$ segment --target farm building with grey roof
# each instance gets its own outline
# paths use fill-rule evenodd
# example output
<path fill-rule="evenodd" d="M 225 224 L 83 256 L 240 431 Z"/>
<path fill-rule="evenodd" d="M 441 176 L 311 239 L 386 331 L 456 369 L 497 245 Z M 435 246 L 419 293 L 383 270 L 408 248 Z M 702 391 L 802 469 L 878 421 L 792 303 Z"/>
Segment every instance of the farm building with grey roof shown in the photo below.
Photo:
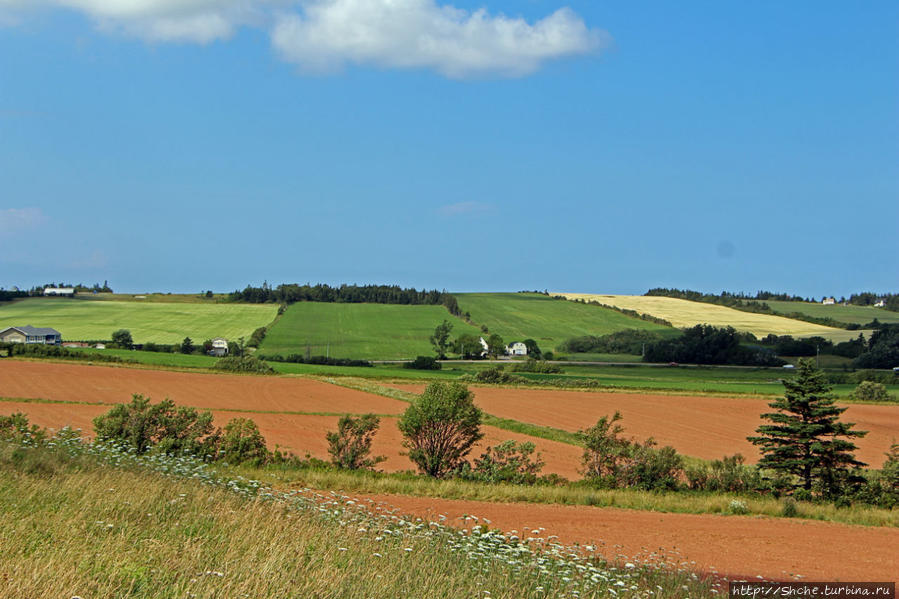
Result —
<path fill-rule="evenodd" d="M 25 326 L 9 327 L 0 332 L 0 342 L 9 343 L 41 344 L 60 345 L 62 341 L 62 336 L 60 332 L 52 328 L 38 327 L 34 327 L 30 325 Z"/>

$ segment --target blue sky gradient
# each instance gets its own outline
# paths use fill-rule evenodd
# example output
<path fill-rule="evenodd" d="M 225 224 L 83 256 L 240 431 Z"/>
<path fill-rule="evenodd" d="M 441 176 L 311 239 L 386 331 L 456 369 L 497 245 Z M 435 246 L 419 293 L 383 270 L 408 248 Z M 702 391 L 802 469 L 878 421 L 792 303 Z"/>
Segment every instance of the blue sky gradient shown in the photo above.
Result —
<path fill-rule="evenodd" d="M 511 57 L 529 72 L 510 72 L 508 66 L 448 73 L 441 56 L 422 66 L 399 66 L 403 54 L 352 56 L 329 69 L 308 68 L 309 42 L 298 61 L 276 47 L 270 22 L 239 23 L 229 35 L 210 41 L 146 38 L 143 21 L 120 26 L 95 12 L 60 9 L 49 0 L 42 10 L 24 12 L 14 0 L 0 2 L 0 286 L 106 281 L 121 292 L 227 290 L 263 282 L 393 283 L 458 291 L 539 289 L 637 294 L 657 285 L 715 291 L 786 291 L 806 296 L 899 290 L 899 2 L 669 3 L 520 1 L 454 2 L 454 7 L 524 18 L 530 25 L 564 7 L 585 27 L 584 45 L 529 66 L 526 48 Z M 282 2 L 278 9 L 308 17 L 306 5 Z"/>

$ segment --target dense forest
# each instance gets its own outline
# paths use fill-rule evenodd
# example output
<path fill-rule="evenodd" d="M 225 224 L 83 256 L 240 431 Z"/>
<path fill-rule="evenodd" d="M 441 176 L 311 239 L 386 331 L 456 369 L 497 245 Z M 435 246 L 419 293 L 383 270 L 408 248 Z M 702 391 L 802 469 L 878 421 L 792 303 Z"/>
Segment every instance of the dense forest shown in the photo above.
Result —
<path fill-rule="evenodd" d="M 404 288 L 394 285 L 342 285 L 336 288 L 325 284 L 310 285 L 284 284 L 273 287 L 265 283 L 260 287 L 247 286 L 243 291 L 235 291 L 229 294 L 229 300 L 253 303 L 272 303 L 291 304 L 297 302 L 360 303 L 423 305 L 443 305 L 454 315 L 460 315 L 460 310 L 455 297 L 445 291 L 429 290 L 417 290 L 413 288 Z"/>

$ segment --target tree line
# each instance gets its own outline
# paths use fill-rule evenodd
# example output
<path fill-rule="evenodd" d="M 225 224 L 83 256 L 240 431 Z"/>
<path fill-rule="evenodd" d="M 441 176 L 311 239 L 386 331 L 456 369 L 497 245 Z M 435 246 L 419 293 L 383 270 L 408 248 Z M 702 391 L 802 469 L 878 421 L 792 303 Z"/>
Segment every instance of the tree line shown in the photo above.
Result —
<path fill-rule="evenodd" d="M 461 315 L 456 298 L 445 291 L 404 288 L 397 285 L 349 285 L 345 284 L 335 287 L 325 284 L 281 284 L 273 288 L 265 281 L 260 287 L 247 286 L 243 291 L 235 290 L 229 294 L 229 299 L 236 302 L 259 303 L 273 303 L 290 304 L 303 301 L 312 302 L 341 303 L 369 303 L 415 305 L 445 305 L 452 315 Z"/>

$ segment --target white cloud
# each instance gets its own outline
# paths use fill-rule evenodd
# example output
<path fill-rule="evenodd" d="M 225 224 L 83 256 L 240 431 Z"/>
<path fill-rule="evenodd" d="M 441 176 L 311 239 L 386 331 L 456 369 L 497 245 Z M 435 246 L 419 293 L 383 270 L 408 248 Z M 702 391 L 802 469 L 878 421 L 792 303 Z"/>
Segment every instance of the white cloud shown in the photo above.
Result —
<path fill-rule="evenodd" d="M 433 0 L 312 0 L 304 4 L 304 15 L 284 14 L 279 16 L 272 34 L 273 44 L 287 60 L 299 64 L 304 70 L 323 72 L 338 69 L 347 63 L 392 68 L 432 68 L 449 77 L 458 78 L 496 74 L 508 76 L 520 76 L 533 72 L 546 60 L 592 52 L 601 46 L 605 34 L 591 29 L 570 9 L 563 8 L 531 25 L 523 19 L 489 15 L 483 8 L 470 13 L 447 5 L 441 6 Z"/>
<path fill-rule="evenodd" d="M 182 41 L 204 43 L 230 37 L 239 26 L 257 22 L 261 14 L 260 7 L 270 2 L 257 0 L 0 0 L 0 10 L 4 7 L 33 9 L 40 8 L 61 8 L 74 10 L 86 14 L 103 30 L 116 31 L 153 41 Z M 7 15 L 15 14 L 8 10 Z"/>
<path fill-rule="evenodd" d="M 569 8 L 560 9 L 532 24 L 520 18 L 489 14 L 485 8 L 471 12 L 429 0 L 0 0 L 0 24 L 38 9 L 69 9 L 88 15 L 102 30 L 122 33 L 151 41 L 181 41 L 203 43 L 229 38 L 241 26 L 270 28 L 272 43 L 281 56 L 308 72 L 331 72 L 349 64 L 391 68 L 433 69 L 448 77 L 521 76 L 532 73 L 548 60 L 594 52 L 604 44 L 606 33 L 590 28 Z"/>
<path fill-rule="evenodd" d="M 35 228 L 46 222 L 46 218 L 40 208 L 32 207 L 16 208 L 0 209 L 0 232 L 13 234 L 12 233 L 21 232 Z"/>
<path fill-rule="evenodd" d="M 438 211 L 445 216 L 453 216 L 465 214 L 483 213 L 489 210 L 490 206 L 487 204 L 471 201 L 467 201 L 441 206 Z"/>

